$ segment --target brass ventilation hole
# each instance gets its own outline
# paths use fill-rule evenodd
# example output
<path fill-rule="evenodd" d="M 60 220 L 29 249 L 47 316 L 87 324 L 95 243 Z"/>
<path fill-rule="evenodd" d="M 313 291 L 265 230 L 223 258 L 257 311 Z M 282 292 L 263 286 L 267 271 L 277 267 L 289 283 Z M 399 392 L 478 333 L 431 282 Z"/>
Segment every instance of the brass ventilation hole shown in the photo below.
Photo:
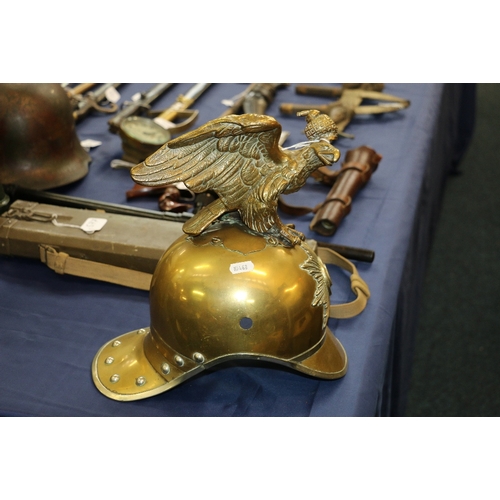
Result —
<path fill-rule="evenodd" d="M 252 319 L 247 317 L 244 317 L 240 319 L 239 323 L 240 327 L 246 330 L 250 329 L 253 325 L 253 323 Z"/>

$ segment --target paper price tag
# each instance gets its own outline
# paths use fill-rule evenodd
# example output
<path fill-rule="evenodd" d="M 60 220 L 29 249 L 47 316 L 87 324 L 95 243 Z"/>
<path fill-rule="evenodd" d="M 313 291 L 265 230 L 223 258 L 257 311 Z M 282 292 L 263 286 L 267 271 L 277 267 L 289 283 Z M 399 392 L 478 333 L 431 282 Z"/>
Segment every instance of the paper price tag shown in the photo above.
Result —
<path fill-rule="evenodd" d="M 252 261 L 246 261 L 244 262 L 234 263 L 230 265 L 230 272 L 233 274 L 237 274 L 251 271 L 254 269 L 254 265 Z"/>
<path fill-rule="evenodd" d="M 85 139 L 81 141 L 80 142 L 81 146 L 86 149 L 88 150 L 88 149 L 102 145 L 102 142 L 97 140 L 91 139 Z"/>
<path fill-rule="evenodd" d="M 158 117 L 157 117 L 153 119 L 154 122 L 159 125 L 163 128 L 168 130 L 170 128 L 174 127 L 175 125 L 174 123 L 168 120 Z"/>
<path fill-rule="evenodd" d="M 88 234 L 92 234 L 97 231 L 101 230 L 107 222 L 107 219 L 99 218 L 89 218 L 80 226 L 74 224 L 64 223 L 57 221 L 57 215 L 54 214 L 52 217 L 51 222 L 55 225 L 59 227 L 67 227 L 72 228 L 79 229 L 83 231 Z"/>
<path fill-rule="evenodd" d="M 84 231 L 89 234 L 91 234 L 102 229 L 107 222 L 107 219 L 97 218 L 88 218 L 82 225 L 80 228 Z"/>
<path fill-rule="evenodd" d="M 121 96 L 115 87 L 110 87 L 105 91 L 105 95 L 108 101 L 115 104 L 120 100 Z"/>

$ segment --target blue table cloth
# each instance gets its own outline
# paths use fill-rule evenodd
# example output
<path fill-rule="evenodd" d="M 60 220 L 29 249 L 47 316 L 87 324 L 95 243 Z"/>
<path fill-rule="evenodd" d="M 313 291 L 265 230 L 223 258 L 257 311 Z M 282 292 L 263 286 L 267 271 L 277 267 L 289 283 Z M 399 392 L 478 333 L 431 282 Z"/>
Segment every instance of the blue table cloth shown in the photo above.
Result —
<path fill-rule="evenodd" d="M 377 151 L 383 158 L 368 184 L 355 197 L 351 211 L 333 237 L 324 237 L 308 229 L 312 214 L 296 217 L 280 213 L 283 222 L 292 223 L 310 239 L 374 250 L 376 259 L 371 263 L 356 263 L 360 274 L 370 287 L 371 297 L 365 310 L 357 318 L 330 321 L 329 325 L 344 346 L 350 362 L 344 378 L 330 381 L 316 379 L 273 364 L 235 361 L 217 366 L 156 397 L 132 402 L 119 402 L 108 399 L 95 388 L 91 375 L 91 363 L 98 349 L 111 338 L 150 324 L 148 292 L 82 278 L 56 274 L 38 261 L 0 255 L 0 415 L 9 416 L 394 416 L 403 414 L 411 367 L 412 348 L 428 251 L 439 212 L 441 196 L 447 176 L 455 168 L 467 146 L 473 130 L 475 93 L 474 84 L 386 84 L 385 92 L 411 100 L 410 108 L 386 115 L 355 117 L 346 130 L 354 139 L 340 137 L 336 143 L 343 156 L 350 149 L 366 144 Z M 108 131 L 108 116 L 93 111 L 77 125 L 78 138 L 99 140 L 103 144 L 90 150 L 92 160 L 87 177 L 53 192 L 138 207 L 157 209 L 156 199 L 126 200 L 125 191 L 133 186 L 128 171 L 111 169 L 110 161 L 121 156 L 121 139 Z M 290 134 L 285 146 L 303 141 L 304 118 L 281 115 L 279 105 L 284 102 L 324 104 L 331 99 L 296 95 L 293 83 L 278 92 L 267 113 L 275 117 Z M 246 88 L 247 84 L 213 84 L 192 107 L 200 111 L 195 127 L 221 115 L 226 110 L 222 100 L 231 98 Z M 286 198 L 290 204 L 312 206 L 323 200 L 330 189 L 310 179 L 302 190 Z M 347 302 L 353 299 L 347 276 L 329 265 L 333 281 L 331 303 Z M 176 84 L 152 105 L 154 109 L 164 109 L 194 84 Z M 153 84 L 121 84 L 121 103 Z"/>

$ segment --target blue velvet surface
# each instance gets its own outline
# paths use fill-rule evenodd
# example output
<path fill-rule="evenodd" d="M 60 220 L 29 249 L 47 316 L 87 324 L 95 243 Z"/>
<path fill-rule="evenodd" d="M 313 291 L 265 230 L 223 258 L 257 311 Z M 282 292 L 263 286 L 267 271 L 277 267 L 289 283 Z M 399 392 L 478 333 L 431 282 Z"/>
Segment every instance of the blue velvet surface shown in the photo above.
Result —
<path fill-rule="evenodd" d="M 233 362 L 215 367 L 156 397 L 134 402 L 116 402 L 98 392 L 91 379 L 91 363 L 98 349 L 111 338 L 149 324 L 149 293 L 67 275 L 58 275 L 35 260 L 0 255 L 0 414 L 34 416 L 364 416 L 401 414 L 411 366 L 412 343 L 418 312 L 419 296 L 429 246 L 439 211 L 440 199 L 445 180 L 466 147 L 471 134 L 474 115 L 474 86 L 457 84 L 386 84 L 386 92 L 412 100 L 407 110 L 381 116 L 355 117 L 345 131 L 355 135 L 354 139 L 340 138 L 336 144 L 343 156 L 350 149 L 367 144 L 384 157 L 366 187 L 357 194 L 351 211 L 333 237 L 322 237 L 307 228 L 312 216 L 293 217 L 280 213 L 283 222 L 293 222 L 308 238 L 375 250 L 374 263 L 356 263 L 360 274 L 370 287 L 371 297 L 364 312 L 353 319 L 330 321 L 330 326 L 348 354 L 349 366 L 346 376 L 334 381 L 319 380 L 282 367 L 265 363 Z M 107 130 L 108 115 L 93 113 L 80 122 L 76 129 L 81 140 L 89 138 L 102 141 L 102 145 L 89 151 L 92 157 L 88 175 L 78 182 L 52 191 L 91 199 L 156 209 L 156 199 L 126 200 L 125 191 L 133 186 L 128 171 L 110 169 L 110 160 L 121 157 L 121 139 Z M 303 140 L 304 119 L 280 115 L 279 106 L 282 102 L 326 103 L 329 99 L 295 95 L 294 84 L 278 92 L 267 113 L 276 117 L 290 134 L 285 147 Z M 195 127 L 219 116 L 225 108 L 221 101 L 245 89 L 247 84 L 213 84 L 193 106 L 200 111 Z M 289 204 L 314 206 L 328 194 L 328 188 L 309 180 L 304 188 L 287 198 Z M 338 303 L 353 300 L 347 276 L 332 267 L 332 302 Z M 177 84 L 152 106 L 159 110 L 173 103 L 178 94 L 185 92 L 193 84 Z M 148 89 L 152 84 L 123 84 L 119 88 L 123 103 L 136 92 Z"/>

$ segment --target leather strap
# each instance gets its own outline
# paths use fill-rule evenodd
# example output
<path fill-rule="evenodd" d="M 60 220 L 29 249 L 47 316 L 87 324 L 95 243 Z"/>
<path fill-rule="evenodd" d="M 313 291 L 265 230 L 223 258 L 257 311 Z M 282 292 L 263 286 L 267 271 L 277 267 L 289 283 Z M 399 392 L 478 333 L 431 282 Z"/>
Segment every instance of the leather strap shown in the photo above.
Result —
<path fill-rule="evenodd" d="M 307 215 L 305 214 L 314 213 L 320 208 L 322 204 L 319 204 L 317 207 L 313 208 L 301 206 L 294 206 L 289 204 L 285 202 L 281 195 L 278 200 L 278 207 L 285 213 L 289 215 L 298 216 Z"/>
<path fill-rule="evenodd" d="M 40 245 L 40 260 L 58 274 L 66 274 L 98 280 L 149 291 L 152 275 L 148 273 L 137 271 L 106 264 L 72 257 L 64 252 L 59 252 L 47 245 Z M 366 306 L 370 294 L 368 286 L 359 275 L 354 264 L 336 252 L 328 248 L 316 246 L 315 250 L 317 254 L 324 263 L 338 266 L 351 273 L 351 289 L 356 295 L 356 299 L 350 303 L 330 305 L 330 317 L 340 319 L 351 318 L 362 312 Z"/>
<path fill-rule="evenodd" d="M 353 317 L 362 312 L 365 308 L 370 295 L 369 287 L 359 275 L 357 269 L 353 263 L 346 259 L 336 252 L 328 248 L 322 247 L 317 247 L 316 251 L 318 255 L 325 264 L 332 264 L 338 266 L 351 273 L 351 290 L 356 294 L 356 299 L 350 303 L 330 305 L 330 318 L 344 319 Z"/>
<path fill-rule="evenodd" d="M 63 252 L 57 252 L 54 248 L 47 245 L 40 245 L 40 257 L 41 261 L 58 274 L 66 274 L 98 280 L 149 291 L 152 275 L 148 273 L 128 269 L 111 265 L 72 257 Z"/>

